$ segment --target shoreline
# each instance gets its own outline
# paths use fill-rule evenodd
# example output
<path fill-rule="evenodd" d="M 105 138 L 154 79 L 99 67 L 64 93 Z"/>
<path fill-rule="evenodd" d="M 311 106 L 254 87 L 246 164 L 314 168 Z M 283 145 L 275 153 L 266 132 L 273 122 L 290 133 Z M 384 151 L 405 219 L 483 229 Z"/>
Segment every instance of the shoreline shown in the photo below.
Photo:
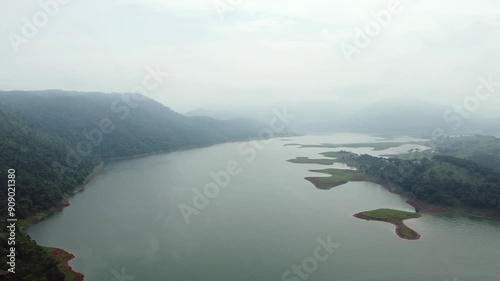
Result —
<path fill-rule="evenodd" d="M 29 227 L 33 225 L 37 224 L 43 221 L 52 215 L 63 210 L 66 207 L 70 206 L 69 198 L 72 196 L 85 190 L 85 188 L 102 170 L 105 164 L 102 160 L 86 178 L 83 183 L 75 187 L 73 191 L 61 201 L 61 203 L 47 210 L 44 210 L 22 220 L 20 224 L 20 229 L 23 233 Z"/>
<path fill-rule="evenodd" d="M 65 197 L 60 204 L 49 209 L 40 212 L 21 221 L 19 230 L 27 236 L 26 229 L 31 226 L 40 223 L 56 213 L 61 211 L 70 205 L 69 200 L 70 197 L 76 194 L 84 191 L 86 186 L 100 173 L 105 165 L 104 161 L 101 161 L 86 178 L 83 183 L 77 186 L 72 193 Z M 56 261 L 61 272 L 65 273 L 65 281 L 84 281 L 84 275 L 81 273 L 74 270 L 68 263 L 77 256 L 61 248 L 46 247 L 41 245 L 40 246 L 47 249 L 52 258 Z M 74 276 L 73 278 L 69 279 L 67 275 Z"/>
<path fill-rule="evenodd" d="M 328 187 L 322 186 L 322 184 L 318 182 L 317 178 L 323 178 L 321 177 L 305 177 L 304 179 L 308 181 L 314 185 L 317 189 L 324 190 L 330 190 L 339 186 L 346 184 L 350 182 L 368 182 L 376 184 L 378 184 L 387 188 L 383 183 L 377 181 L 364 178 L 361 176 L 349 180 L 347 181 L 339 181 L 331 183 Z M 327 178 L 329 177 L 324 177 Z"/>
<path fill-rule="evenodd" d="M 353 215 L 354 217 L 368 221 L 377 221 L 384 222 L 392 224 L 396 227 L 396 234 L 401 238 L 407 240 L 417 240 L 421 238 L 421 235 L 417 232 L 411 228 L 406 225 L 403 220 L 399 219 L 382 219 L 369 217 L 365 215 L 362 213 L 358 213 Z M 412 238 L 407 237 L 403 234 L 402 229 L 405 228 L 411 233 Z"/>
<path fill-rule="evenodd" d="M 471 218 L 475 218 L 491 220 L 500 220 L 500 212 L 493 210 L 476 209 L 470 208 L 460 207 L 442 206 L 429 203 L 423 201 L 416 198 L 411 194 L 399 188 L 390 187 L 390 186 L 382 184 L 391 193 L 406 197 L 405 202 L 413 207 L 420 212 L 425 214 L 434 215 L 442 215 L 453 214 Z"/>
<path fill-rule="evenodd" d="M 404 197 L 406 203 L 410 205 L 419 212 L 430 215 L 439 215 L 454 214 L 466 217 L 491 220 L 500 220 L 500 212 L 492 210 L 487 210 L 467 208 L 463 208 L 437 205 L 425 202 L 416 198 L 412 194 L 397 187 L 381 181 L 368 178 L 361 175 L 359 177 L 355 177 L 347 181 L 340 181 L 331 183 L 326 187 L 316 179 L 325 177 L 305 177 L 304 179 L 308 181 L 320 190 L 330 190 L 336 187 L 352 182 L 369 182 L 383 186 L 388 192 Z"/>
<path fill-rule="evenodd" d="M 350 182 L 369 182 L 381 185 L 386 188 L 389 192 L 405 197 L 407 203 L 422 213 L 433 215 L 455 213 L 466 216 L 477 217 L 487 219 L 500 219 L 500 212 L 490 215 L 486 210 L 476 210 L 479 214 L 468 213 L 467 211 L 475 211 L 462 209 L 445 207 L 432 205 L 418 200 L 408 193 L 398 188 L 392 188 L 389 184 L 376 180 L 370 179 L 360 176 L 361 177 L 343 181 L 333 182 L 328 188 L 324 187 L 320 188 L 321 184 L 316 179 L 323 177 L 306 177 L 305 179 L 310 182 L 317 188 L 321 190 L 328 190 Z M 86 186 L 101 172 L 106 163 L 118 160 L 124 160 L 150 156 L 194 149 L 211 147 L 222 144 L 243 142 L 245 140 L 236 140 L 234 141 L 204 145 L 188 146 L 162 151 L 158 151 L 142 154 L 124 156 L 108 158 L 102 158 L 101 162 L 88 176 L 83 183 L 77 186 L 71 194 L 64 198 L 60 205 L 51 208 L 43 211 L 41 216 L 35 215 L 26 219 L 27 223 L 21 226 L 21 231 L 33 225 L 41 222 L 70 205 L 69 198 L 73 195 L 84 191 Z M 360 213 L 353 216 L 357 218 L 372 221 L 380 221 L 393 224 L 396 228 L 396 234 L 401 238 L 409 240 L 418 240 L 421 236 L 417 232 L 404 224 L 403 220 L 399 221 L 386 220 L 367 217 Z M 57 257 L 64 255 L 65 259 L 56 259 L 59 265 L 71 271 L 81 277 L 81 279 L 72 279 L 72 281 L 80 281 L 84 280 L 83 274 L 76 272 L 69 265 L 69 261 L 75 258 L 75 255 L 62 249 L 54 248 L 58 253 Z M 413 239 L 405 238 L 401 230 L 401 224 L 405 226 L 417 238 Z"/>
<path fill-rule="evenodd" d="M 58 267 L 61 272 L 65 275 L 65 281 L 84 281 L 84 275 L 81 273 L 75 271 L 68 263 L 77 256 L 63 249 L 57 248 L 46 247 L 47 252 L 49 253 L 54 260 L 58 263 Z"/>
<path fill-rule="evenodd" d="M 105 161 L 101 161 L 92 171 L 86 178 L 83 183 L 76 187 L 74 190 L 72 195 L 76 194 L 80 192 L 84 191 L 85 187 L 99 174 L 101 173 L 105 165 Z"/>
<path fill-rule="evenodd" d="M 196 145 L 188 145 L 166 150 L 160 150 L 147 153 L 134 154 L 130 155 L 102 158 L 105 163 L 108 161 L 124 160 L 137 158 L 156 155 L 170 153 L 174 152 L 185 151 L 194 149 L 205 148 L 226 144 L 237 143 L 245 142 L 255 140 L 262 140 L 258 137 L 250 138 L 234 140 L 223 142 L 219 142 L 210 144 Z M 271 138 L 264 140 L 280 140 L 284 137 L 298 137 L 303 135 L 290 134 L 286 134 L 282 136 L 275 136 Z"/>
<path fill-rule="evenodd" d="M 396 188 L 392 187 L 387 184 L 380 184 L 383 186 L 391 193 L 399 195 L 406 198 L 405 202 L 413 207 L 418 212 L 431 215 L 451 214 L 454 211 L 448 207 L 435 205 L 428 203 L 422 201 L 417 199 L 411 194 L 400 189 L 401 188 Z"/>
<path fill-rule="evenodd" d="M 27 236 L 26 229 L 45 220 L 56 213 L 61 211 L 70 205 L 69 200 L 70 197 L 76 194 L 84 191 L 86 186 L 102 171 L 107 162 L 118 160 L 123 160 L 149 156 L 193 149 L 209 147 L 230 143 L 236 143 L 246 141 L 244 140 L 235 140 L 233 141 L 203 145 L 198 145 L 186 146 L 174 149 L 152 152 L 148 153 L 109 158 L 102 158 L 101 162 L 99 163 L 85 179 L 83 183 L 75 187 L 71 194 L 65 197 L 60 204 L 49 209 L 41 211 L 20 221 L 19 226 L 20 231 Z M 67 281 L 84 281 L 84 275 L 73 270 L 69 265 L 69 261 L 77 257 L 73 254 L 60 248 L 51 248 L 40 245 L 42 247 L 48 249 L 54 249 L 55 253 L 57 251 L 59 258 L 63 253 L 66 258 L 61 260 L 57 258 L 53 257 L 63 269 L 68 269 L 68 271 L 78 276 L 78 279 L 66 280 Z M 271 139 L 278 139 L 284 136 L 277 136 Z"/>
<path fill-rule="evenodd" d="M 331 183 L 331 187 L 327 187 L 329 188 L 323 186 L 318 182 L 317 177 L 305 177 L 304 179 L 308 181 L 314 185 L 317 189 L 324 190 L 330 190 L 334 188 L 348 183 L 348 181 L 339 181 Z"/>

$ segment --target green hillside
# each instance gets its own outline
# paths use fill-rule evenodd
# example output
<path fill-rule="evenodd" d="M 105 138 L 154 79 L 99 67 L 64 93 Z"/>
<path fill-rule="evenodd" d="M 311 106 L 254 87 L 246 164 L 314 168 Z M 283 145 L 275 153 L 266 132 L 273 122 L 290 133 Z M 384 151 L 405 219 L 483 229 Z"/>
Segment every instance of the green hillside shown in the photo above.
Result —
<path fill-rule="evenodd" d="M 5 105 L 11 111 L 19 115 L 31 126 L 52 135 L 57 136 L 69 142 L 74 146 L 81 142 L 90 141 L 92 145 L 92 151 L 104 158 L 117 157 L 149 153 L 157 151 L 167 151 L 187 147 L 200 146 L 236 140 L 244 140 L 257 137 L 259 131 L 268 126 L 253 120 L 239 119 L 223 121 L 205 117 L 186 117 L 151 99 L 144 97 L 139 101 L 133 99 L 131 95 L 123 94 L 115 94 L 70 92 L 54 91 L 30 92 L 12 91 L 14 92 L 0 92 L 0 103 Z"/>
<path fill-rule="evenodd" d="M 16 218 L 25 219 L 18 222 L 21 227 L 29 220 L 42 218 L 60 207 L 79 185 L 83 185 L 101 165 L 103 159 L 179 149 L 258 137 L 260 131 L 268 126 L 255 121 L 242 119 L 223 121 L 201 117 L 185 117 L 150 99 L 146 98 L 140 102 L 133 102 L 128 95 L 116 94 L 63 92 L 59 91 L 27 92 L 0 92 L 0 175 L 3 179 L 1 186 L 0 200 L 3 206 L 7 206 L 7 169 L 16 169 Z M 17 254 L 18 274 L 14 275 L 0 270 L 0 280 L 15 280 L 60 281 L 64 280 L 64 274 L 57 267 L 55 260 L 41 247 L 18 230 L 16 248 Z M 1 244 L 0 252 L 4 265 L 8 250 L 6 242 Z M 0 230 L 0 238 L 5 238 L 7 234 L 4 230 Z M 4 208 L 1 218 L 5 221 L 7 214 Z"/>
<path fill-rule="evenodd" d="M 417 199 L 430 203 L 444 206 L 459 207 L 500 211 L 500 173 L 493 169 L 470 160 L 446 155 L 435 155 L 431 158 L 407 160 L 396 158 L 384 158 L 350 153 L 348 158 L 344 157 L 338 158 L 338 153 L 321 153 L 326 156 L 335 156 L 337 162 L 346 163 L 357 168 L 357 171 L 348 171 L 327 169 L 314 171 L 328 174 L 332 177 L 307 177 L 316 187 L 326 189 L 353 180 L 365 180 L 383 183 L 400 188 L 413 195 Z"/>
<path fill-rule="evenodd" d="M 467 159 L 482 165 L 487 166 L 500 172 L 500 139 L 493 136 L 481 135 L 472 135 L 468 136 L 452 137 L 443 138 L 431 144 L 441 154 L 448 155 Z"/>
<path fill-rule="evenodd" d="M 0 280 L 5 281 L 15 281 L 19 280 L 26 281 L 64 281 L 66 276 L 57 268 L 57 264 L 43 248 L 39 246 L 28 236 L 23 234 L 17 229 L 16 242 L 16 264 L 15 275 L 6 271 L 0 270 Z M 1 261 L 2 265 L 6 265 L 7 261 L 8 249 L 6 243 L 1 243 L 0 250 Z M 5 241 L 8 234 L 3 228 L 0 231 L 0 240 Z"/>
<path fill-rule="evenodd" d="M 491 168 L 481 165 L 466 159 L 462 159 L 451 156 L 437 155 L 430 160 L 424 160 L 415 164 L 412 171 L 402 181 L 401 186 L 415 194 L 419 199 L 423 199 L 429 202 L 451 206 L 462 207 L 460 206 L 484 209 L 495 209 L 500 210 L 500 174 Z"/>
<path fill-rule="evenodd" d="M 30 127 L 23 121 L 12 114 L 5 111 L 4 107 L 0 107 L 0 146 L 0 175 L 6 179 L 8 169 L 16 169 L 16 184 L 19 188 L 16 193 L 17 217 L 23 218 L 46 209 L 59 205 L 68 194 L 74 191 L 77 186 L 83 183 L 86 178 L 99 163 L 99 157 L 95 155 L 84 157 L 77 168 L 61 167 L 65 164 L 67 153 L 66 148 L 69 144 L 63 140 Z M 7 193 L 1 191 L 0 196 L 1 202 L 5 202 Z M 6 190 L 6 181 L 2 181 L 2 190 Z M 1 215 L 6 215 L 4 208 Z"/>

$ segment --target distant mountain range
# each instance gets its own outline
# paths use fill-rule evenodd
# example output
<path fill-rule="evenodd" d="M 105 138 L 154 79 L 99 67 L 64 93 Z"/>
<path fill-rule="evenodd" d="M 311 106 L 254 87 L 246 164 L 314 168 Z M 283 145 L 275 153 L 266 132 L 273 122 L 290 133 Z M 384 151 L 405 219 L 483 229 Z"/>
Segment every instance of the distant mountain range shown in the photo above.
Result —
<path fill-rule="evenodd" d="M 7 110 L 23 119 L 27 124 L 48 134 L 59 137 L 75 145 L 86 140 L 96 142 L 101 139 L 98 144 L 93 144 L 93 152 L 105 158 L 141 154 L 157 151 L 164 151 L 187 147 L 207 145 L 229 141 L 244 140 L 257 137 L 260 130 L 265 129 L 268 125 L 254 120 L 241 118 L 226 120 L 220 120 L 209 117 L 187 117 L 173 111 L 169 108 L 147 97 L 127 94 L 84 93 L 78 92 L 50 91 L 28 92 L 12 91 L 10 92 L 0 92 L 0 102 Z"/>
<path fill-rule="evenodd" d="M 348 132 L 409 134 L 416 134 L 430 136 L 435 128 L 443 129 L 446 134 L 477 133 L 495 133 L 500 132 L 500 120 L 476 119 L 472 113 L 470 118 L 460 118 L 461 125 L 456 128 L 458 114 L 454 112 L 448 112 L 447 118 L 456 118 L 451 120 L 444 117 L 445 113 L 453 109 L 433 105 L 417 99 L 385 99 L 371 104 L 353 112 L 347 111 L 344 107 L 331 103 L 293 105 L 289 107 L 289 111 L 294 113 L 298 116 L 291 125 L 292 131 L 303 133 L 323 133 L 343 131 Z M 208 116 L 222 120 L 239 116 L 261 120 L 267 119 L 260 113 L 265 110 L 218 110 L 198 109 L 185 114 L 189 116 Z"/>

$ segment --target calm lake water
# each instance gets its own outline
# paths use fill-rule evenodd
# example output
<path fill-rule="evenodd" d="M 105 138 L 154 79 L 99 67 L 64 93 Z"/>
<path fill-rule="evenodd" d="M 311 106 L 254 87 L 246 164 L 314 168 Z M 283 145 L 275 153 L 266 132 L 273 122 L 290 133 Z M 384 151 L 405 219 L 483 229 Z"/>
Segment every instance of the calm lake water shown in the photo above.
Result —
<path fill-rule="evenodd" d="M 87 187 L 85 191 L 71 198 L 71 205 L 43 222 L 28 229 L 29 234 L 41 244 L 65 249 L 78 256 L 70 263 L 76 270 L 83 273 L 86 281 L 187 281 L 282 280 L 283 274 L 295 265 L 302 267 L 304 259 L 310 272 L 301 269 L 308 277 L 288 273 L 287 280 L 337 281 L 356 280 L 385 281 L 453 281 L 500 281 L 500 222 L 452 216 L 425 216 L 406 223 L 422 235 L 421 240 L 409 241 L 398 238 L 391 224 L 364 221 L 352 217 L 354 213 L 379 208 L 391 208 L 414 211 L 402 197 L 388 192 L 380 185 L 363 182 L 352 182 L 328 191 L 318 190 L 303 178 L 314 174 L 307 170 L 329 167 L 312 164 L 294 164 L 285 161 L 298 156 L 321 157 L 317 153 L 334 150 L 322 148 L 301 148 L 283 145 L 287 143 L 309 144 L 371 142 L 380 138 L 354 134 L 338 134 L 329 136 L 308 136 L 282 140 L 276 139 L 255 152 L 255 159 L 249 159 L 251 151 L 249 144 L 233 143 L 191 150 L 111 162 Z M 239 163 L 240 173 L 230 178 L 230 183 L 197 215 L 191 215 L 189 225 L 184 220 L 178 206 L 182 203 L 193 206 L 194 189 L 202 190 L 206 184 L 213 182 L 209 172 L 226 171 L 226 165 L 233 161 Z M 312 262 L 316 248 L 320 245 L 317 239 L 328 239 L 340 245 L 323 261 Z M 373 151 L 369 148 L 350 149 L 355 152 L 381 155 L 407 151 L 408 146 L 381 151 Z M 398 141 L 412 141 L 409 137 Z M 243 144 L 243 154 L 238 151 Z"/>

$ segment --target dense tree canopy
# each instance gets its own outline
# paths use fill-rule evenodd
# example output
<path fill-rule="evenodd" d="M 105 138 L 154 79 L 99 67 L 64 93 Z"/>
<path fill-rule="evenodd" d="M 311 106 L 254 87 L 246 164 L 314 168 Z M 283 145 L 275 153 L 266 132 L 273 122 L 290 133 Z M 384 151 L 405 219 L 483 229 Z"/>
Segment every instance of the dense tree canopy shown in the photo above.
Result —
<path fill-rule="evenodd" d="M 0 252 L 2 267 L 0 271 L 0 280 L 5 281 L 64 281 L 65 276 L 58 268 L 56 262 L 43 248 L 39 246 L 28 236 L 21 233 L 17 229 L 16 242 L 16 264 L 15 273 L 12 273 L 2 270 L 6 268 L 7 256 L 9 252 L 5 242 L 0 247 Z M 3 228 L 0 232 L 0 237 L 2 241 L 6 241 L 7 233 Z"/>
<path fill-rule="evenodd" d="M 0 107 L 0 130 L 2 134 L 0 138 L 0 175 L 6 179 L 8 169 L 16 169 L 16 214 L 19 218 L 23 218 L 61 203 L 64 196 L 75 189 L 78 185 L 82 183 L 92 170 L 99 162 L 99 158 L 95 155 L 86 156 L 77 167 L 65 169 L 60 166 L 65 164 L 66 148 L 69 144 L 60 138 L 54 137 L 28 126 L 23 121 L 9 113 Z M 0 197 L 2 201 L 6 200 L 7 192 L 1 192 Z M 2 183 L 2 191 L 6 191 L 6 180 Z M 5 208 L 2 212 L 6 212 Z"/>
<path fill-rule="evenodd" d="M 268 126 L 252 120 L 242 119 L 236 119 L 223 121 L 205 117 L 186 117 L 151 99 L 144 97 L 139 99 L 133 95 L 47 91 L 43 92 L 0 92 L 0 102 L 22 118 L 31 126 L 41 130 L 51 135 L 59 137 L 71 143 L 74 150 L 79 143 L 81 149 L 90 142 L 92 151 L 105 158 L 142 154 L 157 151 L 166 151 L 185 147 L 206 145 L 235 140 L 243 140 L 256 137 L 260 131 Z"/>
<path fill-rule="evenodd" d="M 435 155 L 430 159 L 406 160 L 395 158 L 388 159 L 362 155 L 357 158 L 359 167 L 366 173 L 376 175 L 389 184 L 396 185 L 413 194 L 419 199 L 435 204 L 459 207 L 468 207 L 484 209 L 495 209 L 500 210 L 500 173 L 490 168 L 469 160 L 445 155 Z"/>

